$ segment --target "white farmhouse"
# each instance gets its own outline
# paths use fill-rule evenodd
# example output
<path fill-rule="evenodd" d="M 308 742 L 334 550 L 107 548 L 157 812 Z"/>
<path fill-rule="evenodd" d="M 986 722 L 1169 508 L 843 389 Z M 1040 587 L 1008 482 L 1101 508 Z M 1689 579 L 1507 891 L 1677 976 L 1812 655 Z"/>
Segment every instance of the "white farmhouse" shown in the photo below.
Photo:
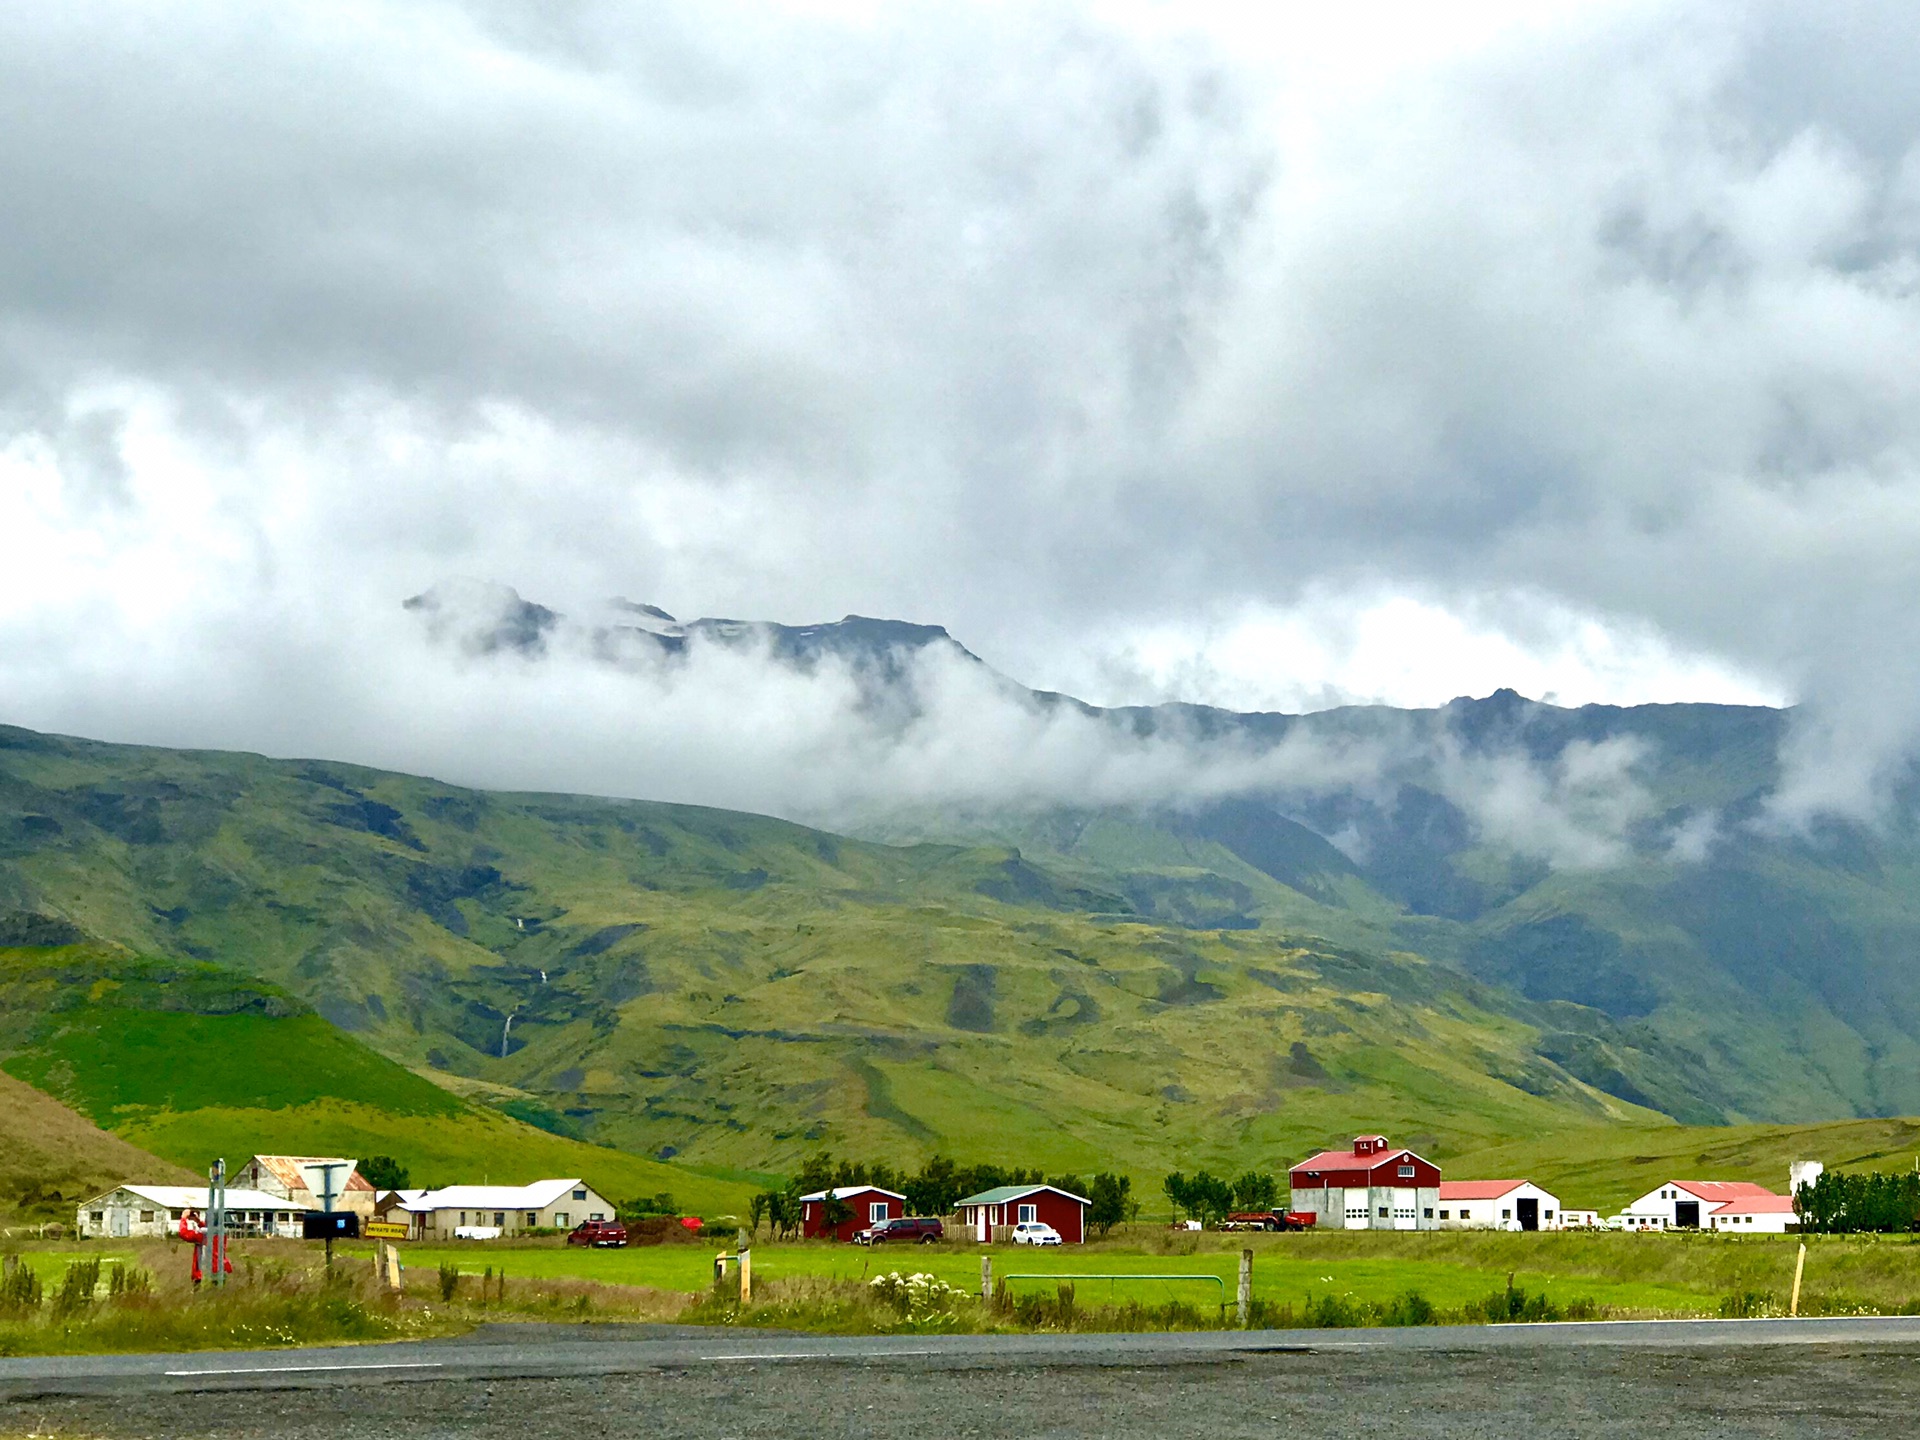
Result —
<path fill-rule="evenodd" d="M 124 1184 L 79 1205 L 76 1217 L 76 1232 L 84 1238 L 160 1238 L 177 1235 L 179 1222 L 190 1209 L 205 1217 L 209 1195 L 206 1186 Z M 303 1206 L 258 1190 L 230 1187 L 225 1191 L 229 1235 L 266 1235 L 300 1237 Z"/>
<path fill-rule="evenodd" d="M 407 1225 L 412 1239 L 490 1239 L 540 1228 L 568 1230 L 584 1221 L 615 1219 L 616 1207 L 580 1178 L 543 1180 L 520 1186 L 484 1185 L 457 1185 L 429 1191 L 388 1191 L 377 1200 L 380 1219 Z"/>
<path fill-rule="evenodd" d="M 1561 1208 L 1557 1197 L 1529 1180 L 1442 1181 L 1439 1186 L 1439 1229 L 1493 1229 L 1513 1231 L 1535 1231 L 1561 1228 Z"/>
<path fill-rule="evenodd" d="M 1759 1185 L 1747 1182 L 1669 1181 L 1631 1203 L 1617 1219 L 1619 1228 L 1634 1230 L 1708 1229 L 1708 1217 L 1730 1202 L 1781 1198 Z"/>

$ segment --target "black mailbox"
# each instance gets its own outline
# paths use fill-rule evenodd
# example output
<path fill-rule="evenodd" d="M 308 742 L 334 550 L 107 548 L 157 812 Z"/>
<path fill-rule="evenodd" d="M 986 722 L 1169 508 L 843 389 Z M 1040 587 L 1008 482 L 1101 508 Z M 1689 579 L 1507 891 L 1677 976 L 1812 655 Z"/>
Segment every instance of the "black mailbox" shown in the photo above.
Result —
<path fill-rule="evenodd" d="M 360 1216 L 355 1212 L 326 1212 L 308 1211 L 303 1216 L 303 1238 L 313 1240 L 358 1238 L 360 1232 L 359 1225 Z"/>

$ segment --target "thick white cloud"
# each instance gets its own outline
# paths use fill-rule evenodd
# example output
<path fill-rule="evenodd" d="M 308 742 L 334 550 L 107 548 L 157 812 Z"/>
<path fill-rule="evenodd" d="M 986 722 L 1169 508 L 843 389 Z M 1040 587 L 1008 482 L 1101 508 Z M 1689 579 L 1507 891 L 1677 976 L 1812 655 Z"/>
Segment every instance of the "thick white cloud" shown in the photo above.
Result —
<path fill-rule="evenodd" d="M 1359 698 L 1421 703 L 1503 682 L 1566 699 L 1779 698 L 1806 702 L 1785 808 L 1868 811 L 1920 731 L 1920 628 L 1909 601 L 1920 551 L 1920 46 L 1905 6 L 1664 3 L 1367 7 L 812 5 L 186 4 L 167 10 L 83 2 L 0 14 L 0 536 L 0 680 L 10 719 L 126 738 L 310 748 L 375 759 L 392 714 L 368 695 L 411 664 L 397 600 L 452 572 L 496 577 L 564 607 L 623 592 L 685 612 L 812 620 L 854 611 L 941 622 L 1011 675 L 1113 701 L 1187 694 L 1244 705 Z M 424 690 L 409 736 L 418 767 L 523 781 L 521 754 L 485 753 L 455 687 Z M 585 734 L 545 783 L 628 788 L 617 743 Z"/>

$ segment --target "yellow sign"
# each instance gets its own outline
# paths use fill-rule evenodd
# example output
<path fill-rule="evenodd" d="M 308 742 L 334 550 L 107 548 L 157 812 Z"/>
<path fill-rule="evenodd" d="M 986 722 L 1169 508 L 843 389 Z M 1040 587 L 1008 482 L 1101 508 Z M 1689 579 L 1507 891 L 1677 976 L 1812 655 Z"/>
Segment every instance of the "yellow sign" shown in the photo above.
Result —
<path fill-rule="evenodd" d="M 381 1240 L 404 1240 L 410 1238 L 410 1228 L 407 1224 L 379 1221 L 371 1221 L 362 1226 L 362 1233 L 365 1238 Z"/>

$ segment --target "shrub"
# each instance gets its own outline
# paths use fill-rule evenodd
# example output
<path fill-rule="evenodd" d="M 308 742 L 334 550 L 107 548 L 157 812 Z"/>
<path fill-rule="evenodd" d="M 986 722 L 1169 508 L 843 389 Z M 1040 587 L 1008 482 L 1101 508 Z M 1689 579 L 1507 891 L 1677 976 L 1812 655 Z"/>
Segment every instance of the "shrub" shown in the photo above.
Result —
<path fill-rule="evenodd" d="M 875 1277 L 869 1284 L 874 1296 L 908 1321 L 918 1323 L 950 1317 L 963 1293 L 927 1273 L 916 1273 L 903 1277 L 896 1271 Z"/>
<path fill-rule="evenodd" d="M 457 1292 L 460 1276 L 458 1266 L 450 1262 L 442 1262 L 438 1268 L 438 1281 L 440 1294 L 443 1302 L 451 1302 Z"/>
<path fill-rule="evenodd" d="M 42 1301 L 42 1285 L 35 1272 L 18 1257 L 9 1255 L 0 1267 L 0 1315 L 19 1316 L 37 1311 Z"/>
<path fill-rule="evenodd" d="M 60 1288 L 53 1299 L 53 1312 L 56 1319 L 64 1319 L 87 1310 L 93 1304 L 100 1277 L 101 1261 L 96 1259 L 72 1262 L 68 1265 Z"/>
<path fill-rule="evenodd" d="M 114 1267 L 109 1276 L 109 1297 L 116 1302 L 137 1301 L 150 1298 L 154 1288 L 152 1273 L 141 1267 L 123 1264 Z"/>
<path fill-rule="evenodd" d="M 1747 1291 L 1727 1294 L 1720 1300 L 1719 1309 L 1720 1317 L 1734 1319 L 1757 1318 L 1782 1314 L 1775 1296 L 1770 1292 Z"/>

